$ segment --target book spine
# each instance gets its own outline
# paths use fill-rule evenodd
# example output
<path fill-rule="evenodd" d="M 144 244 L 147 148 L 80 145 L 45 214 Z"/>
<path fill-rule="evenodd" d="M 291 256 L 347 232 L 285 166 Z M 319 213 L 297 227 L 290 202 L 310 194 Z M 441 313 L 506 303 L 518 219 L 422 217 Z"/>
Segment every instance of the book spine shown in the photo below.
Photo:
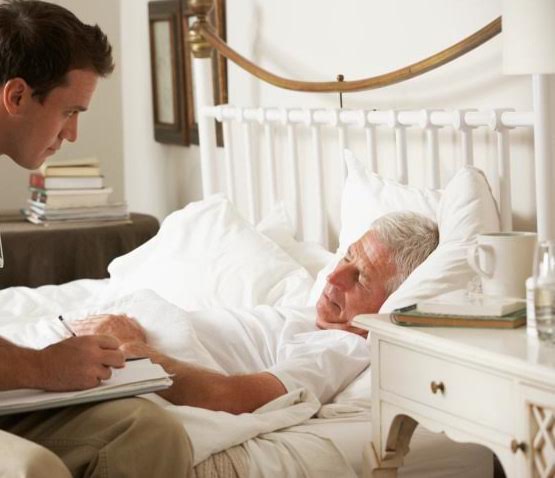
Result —
<path fill-rule="evenodd" d="M 29 179 L 29 183 L 30 187 L 38 188 L 40 189 L 44 189 L 45 182 L 45 178 L 41 174 L 35 173 L 31 173 Z"/>
<path fill-rule="evenodd" d="M 80 166 L 76 166 L 74 167 L 47 167 L 43 174 L 46 177 L 91 177 L 100 175 L 100 170 L 98 167 Z"/>
<path fill-rule="evenodd" d="M 42 203 L 46 203 L 47 201 L 47 195 L 43 192 L 39 190 L 35 189 L 31 189 L 31 200 L 35 202 Z"/>

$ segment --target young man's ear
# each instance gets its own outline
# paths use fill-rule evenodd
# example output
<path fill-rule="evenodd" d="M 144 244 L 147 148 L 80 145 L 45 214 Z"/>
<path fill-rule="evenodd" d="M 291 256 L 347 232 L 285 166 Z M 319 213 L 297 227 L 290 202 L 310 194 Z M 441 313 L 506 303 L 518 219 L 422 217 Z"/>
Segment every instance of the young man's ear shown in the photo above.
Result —
<path fill-rule="evenodd" d="M 8 113 L 12 115 L 18 115 L 21 111 L 25 98 L 31 96 L 31 89 L 24 79 L 20 78 L 15 78 L 8 80 L 3 87 L 2 98 L 4 105 Z"/>

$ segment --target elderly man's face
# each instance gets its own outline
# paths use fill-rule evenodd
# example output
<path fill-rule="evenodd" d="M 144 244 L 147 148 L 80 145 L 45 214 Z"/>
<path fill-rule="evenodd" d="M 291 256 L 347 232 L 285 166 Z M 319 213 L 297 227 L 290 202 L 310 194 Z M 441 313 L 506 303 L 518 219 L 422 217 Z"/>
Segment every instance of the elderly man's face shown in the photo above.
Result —
<path fill-rule="evenodd" d="M 317 304 L 317 326 L 326 329 L 340 329 L 366 335 L 366 331 L 351 326 L 352 319 L 357 315 L 364 313 L 376 313 L 388 297 L 384 285 L 395 274 L 395 266 L 390 261 L 390 254 L 388 248 L 377 239 L 371 230 L 360 239 L 351 245 L 347 253 L 334 270 L 327 278 L 327 283 Z"/>

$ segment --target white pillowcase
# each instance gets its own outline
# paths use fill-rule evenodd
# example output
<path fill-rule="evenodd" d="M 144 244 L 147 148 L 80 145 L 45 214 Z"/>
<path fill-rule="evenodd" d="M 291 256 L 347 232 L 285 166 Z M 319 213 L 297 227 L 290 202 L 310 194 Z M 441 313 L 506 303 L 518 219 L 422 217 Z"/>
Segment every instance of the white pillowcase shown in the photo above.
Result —
<path fill-rule="evenodd" d="M 255 306 L 261 304 L 285 306 L 304 305 L 313 282 L 308 272 L 287 255 L 280 247 L 258 232 L 245 220 L 240 217 L 231 203 L 221 195 L 216 195 L 201 201 L 192 203 L 183 209 L 170 214 L 163 222 L 158 234 L 149 241 L 133 251 L 112 261 L 108 268 L 113 285 L 119 288 L 119 293 L 127 293 L 141 289 L 152 289 L 164 299 L 186 310 L 196 310 L 217 307 Z"/>
<path fill-rule="evenodd" d="M 421 189 L 404 185 L 370 172 L 364 166 L 349 150 L 345 150 L 345 158 L 348 172 L 343 191 L 341 209 L 341 227 L 339 239 L 339 250 L 345 252 L 352 243 L 359 239 L 376 219 L 385 214 L 396 211 L 409 211 L 416 212 L 435 220 L 441 197 L 441 190 Z"/>
<path fill-rule="evenodd" d="M 289 216 L 282 201 L 280 202 L 270 210 L 270 211 L 259 223 L 256 227 L 257 231 L 263 234 L 274 242 L 280 247 L 294 260 L 307 270 L 313 278 L 316 278 L 319 272 L 333 259 L 334 255 L 318 243 L 303 241 L 298 241 L 294 238 L 295 233 Z"/>
<path fill-rule="evenodd" d="M 467 282 L 474 276 L 466 261 L 467 248 L 479 233 L 499 231 L 499 214 L 486 177 L 479 169 L 467 166 L 459 170 L 443 191 L 408 187 L 366 171 L 364 167 L 350 152 L 346 151 L 348 174 L 342 199 L 340 244 L 335 259 L 320 272 L 310 295 L 309 304 L 316 303 L 325 285 L 327 275 L 331 273 L 349 245 L 361 237 L 375 219 L 389 212 L 406 210 L 420 213 L 435 220 L 439 226 L 440 242 L 436 249 L 383 304 L 379 312 L 387 312 L 448 291 L 466 287 Z"/>
<path fill-rule="evenodd" d="M 389 312 L 394 309 L 406 306 L 448 291 L 464 288 L 474 275 L 467 262 L 467 251 L 469 246 L 475 242 L 477 234 L 487 232 L 495 232 L 500 230 L 500 221 L 497 207 L 486 178 L 481 170 L 467 166 L 458 171 L 448 184 L 443 194 L 437 213 L 437 222 L 439 227 L 440 239 L 439 245 L 430 255 L 383 304 L 380 312 Z"/>

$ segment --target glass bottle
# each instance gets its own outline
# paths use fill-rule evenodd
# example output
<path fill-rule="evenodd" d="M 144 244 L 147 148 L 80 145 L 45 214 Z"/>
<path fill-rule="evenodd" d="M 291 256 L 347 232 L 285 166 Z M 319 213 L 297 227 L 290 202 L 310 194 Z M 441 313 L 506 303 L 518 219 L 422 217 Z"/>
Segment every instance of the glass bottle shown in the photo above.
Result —
<path fill-rule="evenodd" d="M 534 262 L 534 306 L 535 316 L 538 338 L 542 341 L 555 344 L 555 241 L 540 241 L 537 245 Z"/>

